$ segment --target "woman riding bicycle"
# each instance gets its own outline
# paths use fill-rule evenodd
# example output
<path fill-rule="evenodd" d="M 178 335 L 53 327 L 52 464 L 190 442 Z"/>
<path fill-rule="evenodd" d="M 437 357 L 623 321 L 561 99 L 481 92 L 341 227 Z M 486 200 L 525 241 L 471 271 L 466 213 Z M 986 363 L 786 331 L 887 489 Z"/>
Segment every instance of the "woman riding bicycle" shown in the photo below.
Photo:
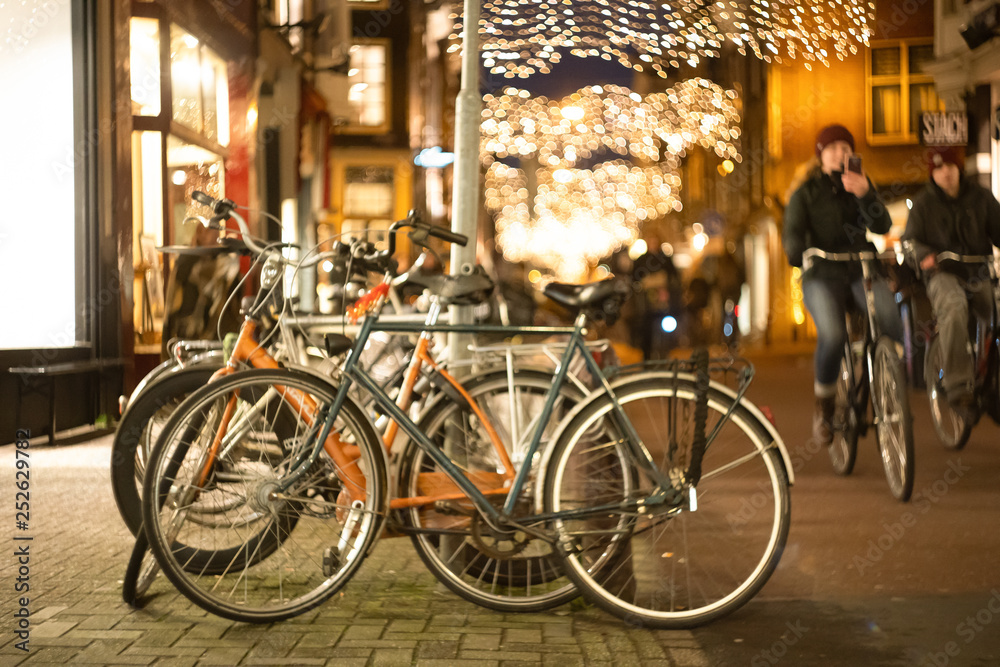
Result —
<path fill-rule="evenodd" d="M 931 149 L 928 155 L 929 184 L 914 200 L 903 239 L 912 242 L 915 258 L 924 274 L 927 291 L 937 323 L 937 332 L 942 348 L 943 386 L 949 405 L 970 424 L 977 421 L 973 361 L 968 349 L 968 327 L 969 295 L 975 311 L 983 321 L 989 321 L 993 295 L 988 273 L 976 274 L 976 267 L 954 262 L 936 263 L 936 253 L 950 251 L 963 255 L 992 255 L 994 245 L 1000 245 L 1000 204 L 990 191 L 962 175 L 962 162 L 959 150 L 953 147 Z"/>
<path fill-rule="evenodd" d="M 816 157 L 803 182 L 791 195 L 784 217 L 783 243 L 790 265 L 802 268 L 804 251 L 812 246 L 828 252 L 854 252 L 874 249 L 866 237 L 866 229 L 879 234 L 887 232 L 891 225 L 891 219 L 875 188 L 858 166 L 856 171 L 848 170 L 848 162 L 854 151 L 854 137 L 843 125 L 830 125 L 820 131 L 816 140 Z M 817 258 L 802 274 L 802 287 L 805 304 L 816 324 L 817 345 L 814 357 L 816 404 L 813 423 L 813 438 L 824 445 L 833 441 L 832 421 L 835 408 L 836 382 L 843 350 L 847 341 L 846 314 L 850 299 L 862 310 L 866 307 L 860 263 L 828 262 Z M 878 323 L 882 332 L 897 340 L 902 340 L 903 327 L 894 299 L 884 281 L 875 281 L 873 287 Z"/>

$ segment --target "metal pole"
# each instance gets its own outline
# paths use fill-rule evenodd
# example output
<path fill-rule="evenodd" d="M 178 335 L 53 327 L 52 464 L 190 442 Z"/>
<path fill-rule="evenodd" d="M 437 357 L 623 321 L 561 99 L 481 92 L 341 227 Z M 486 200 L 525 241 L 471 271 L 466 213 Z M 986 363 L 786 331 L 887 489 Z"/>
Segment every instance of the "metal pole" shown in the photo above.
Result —
<path fill-rule="evenodd" d="M 455 172 L 452 198 L 453 206 L 452 230 L 470 237 L 467 247 L 452 245 L 450 253 L 452 275 L 458 275 L 475 265 L 479 206 L 479 160 L 481 109 L 482 101 L 479 90 L 479 43 L 478 30 L 480 15 L 480 0 L 464 0 L 464 27 L 461 88 L 456 100 Z M 471 338 L 468 334 L 452 334 L 448 335 L 452 361 L 470 357 L 468 349 Z M 472 322 L 472 308 L 468 306 L 460 307 L 452 306 L 451 311 L 451 323 L 468 324 Z"/>

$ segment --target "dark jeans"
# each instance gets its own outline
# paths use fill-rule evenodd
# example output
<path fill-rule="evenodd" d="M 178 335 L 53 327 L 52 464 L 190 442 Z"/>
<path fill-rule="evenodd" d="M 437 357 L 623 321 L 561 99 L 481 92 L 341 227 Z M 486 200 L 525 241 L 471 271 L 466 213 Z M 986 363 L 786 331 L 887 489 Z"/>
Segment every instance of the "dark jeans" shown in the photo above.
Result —
<path fill-rule="evenodd" d="M 846 316 L 848 305 L 851 300 L 863 312 L 867 312 L 862 279 L 858 279 L 849 284 L 821 279 L 805 278 L 802 288 L 805 304 L 815 323 L 817 331 L 817 345 L 814 357 L 816 383 L 822 385 L 831 385 L 835 383 L 839 372 L 840 362 L 847 339 Z M 883 280 L 875 279 L 872 286 L 875 299 L 876 319 L 881 332 L 900 342 L 903 337 L 903 325 L 894 297 Z"/>

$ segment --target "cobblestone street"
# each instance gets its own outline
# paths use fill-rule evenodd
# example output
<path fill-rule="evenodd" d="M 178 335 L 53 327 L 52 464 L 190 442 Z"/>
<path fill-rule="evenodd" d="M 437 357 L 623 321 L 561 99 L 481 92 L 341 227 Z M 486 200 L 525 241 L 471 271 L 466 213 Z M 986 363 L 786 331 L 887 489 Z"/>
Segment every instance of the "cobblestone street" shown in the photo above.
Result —
<path fill-rule="evenodd" d="M 31 476 L 31 542 L 13 542 L 13 489 L 14 446 L 0 448 L 6 502 L 3 517 L 7 544 L 30 544 L 30 653 L 19 652 L 10 622 L 18 606 L 12 587 L 17 574 L 16 560 L 8 555 L 0 568 L 3 587 L 0 665 L 84 664 L 247 665 L 421 665 L 575 665 L 589 664 L 708 665 L 691 632 L 630 629 L 616 618 L 578 602 L 545 614 L 505 615 L 477 607 L 447 592 L 424 568 L 407 538 L 384 539 L 340 596 L 298 618 L 265 627 L 234 623 L 205 613 L 174 590 L 162 575 L 154 582 L 146 609 L 132 610 L 121 600 L 121 582 L 133 540 L 118 517 L 109 483 L 110 435 L 84 444 L 50 447 L 41 445 L 30 448 Z"/>

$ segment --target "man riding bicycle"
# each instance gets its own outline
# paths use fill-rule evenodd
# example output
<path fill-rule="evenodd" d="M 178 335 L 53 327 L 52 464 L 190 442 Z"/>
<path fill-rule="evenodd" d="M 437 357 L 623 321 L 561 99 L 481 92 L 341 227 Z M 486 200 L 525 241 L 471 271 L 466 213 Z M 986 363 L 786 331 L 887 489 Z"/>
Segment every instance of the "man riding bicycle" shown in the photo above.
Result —
<path fill-rule="evenodd" d="M 964 255 L 990 255 L 994 245 L 1000 245 L 1000 205 L 991 192 L 963 175 L 960 150 L 954 147 L 939 147 L 931 150 L 928 155 L 929 184 L 914 200 L 903 239 L 912 242 L 915 258 L 924 274 L 927 292 L 937 323 L 937 330 L 943 354 L 943 386 L 949 403 L 957 414 L 973 424 L 978 417 L 974 392 L 974 376 L 973 360 L 968 348 L 969 300 L 979 318 L 988 321 L 993 304 L 992 288 L 987 272 L 979 273 L 976 267 L 949 261 L 937 262 L 937 253 L 951 251 Z"/>

